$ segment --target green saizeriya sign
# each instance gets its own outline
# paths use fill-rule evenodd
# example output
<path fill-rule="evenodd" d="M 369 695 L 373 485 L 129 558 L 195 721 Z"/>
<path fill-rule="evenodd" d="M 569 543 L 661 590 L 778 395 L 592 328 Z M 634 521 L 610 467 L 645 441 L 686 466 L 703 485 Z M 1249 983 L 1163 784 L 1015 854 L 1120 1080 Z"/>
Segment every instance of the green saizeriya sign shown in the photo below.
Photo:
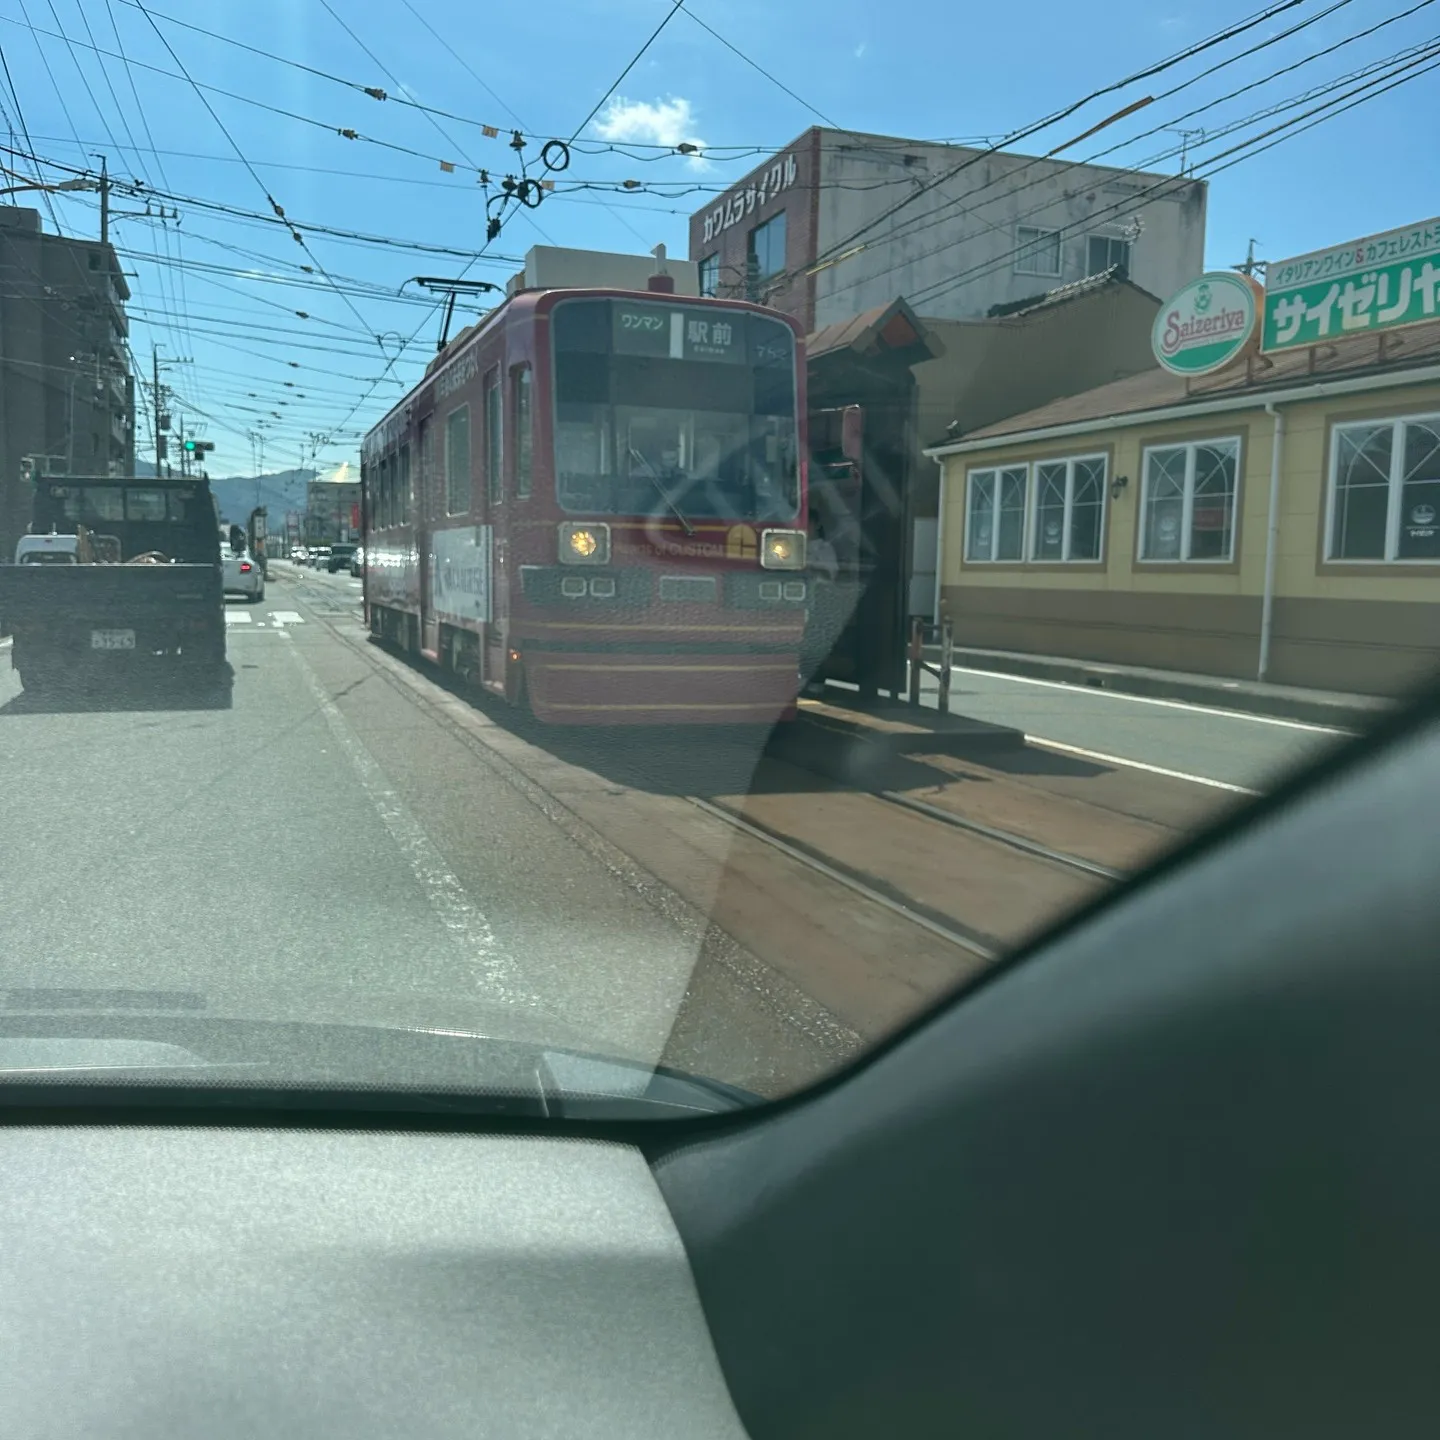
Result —
<path fill-rule="evenodd" d="M 1391 329 L 1440 317 L 1440 218 L 1273 264 L 1267 267 L 1261 346 L 1263 351 L 1280 351 L 1327 343 L 1365 331 Z"/>

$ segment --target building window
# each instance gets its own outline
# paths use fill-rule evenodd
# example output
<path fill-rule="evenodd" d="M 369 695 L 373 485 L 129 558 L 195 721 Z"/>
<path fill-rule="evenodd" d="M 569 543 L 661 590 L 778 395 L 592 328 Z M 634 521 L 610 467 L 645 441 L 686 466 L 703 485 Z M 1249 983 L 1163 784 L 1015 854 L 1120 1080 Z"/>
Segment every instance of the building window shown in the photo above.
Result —
<path fill-rule="evenodd" d="M 761 283 L 783 272 L 786 264 L 786 215 L 783 211 L 750 231 L 747 244 L 747 299 L 756 300 L 761 299 L 760 288 Z"/>
<path fill-rule="evenodd" d="M 1061 231 L 1019 224 L 1016 231 L 1017 255 L 1015 266 L 1016 273 L 1057 278 L 1061 272 Z"/>
<path fill-rule="evenodd" d="M 1105 455 L 1039 462 L 1034 467 L 1034 500 L 1030 559 L 1040 562 L 1098 561 L 1101 557 L 1107 464 Z"/>
<path fill-rule="evenodd" d="M 445 424 L 445 453 L 446 509 L 448 514 L 466 513 L 470 507 L 470 434 L 468 405 L 462 405 L 448 415 Z"/>
<path fill-rule="evenodd" d="M 1130 265 L 1130 241 L 1121 238 L 1098 235 L 1090 235 L 1087 241 L 1087 275 L 1097 275 L 1118 266 L 1128 273 Z"/>
<path fill-rule="evenodd" d="M 971 471 L 968 476 L 966 537 L 965 554 L 967 561 L 981 563 L 1024 560 L 1025 524 L 1028 470 L 1025 466 Z"/>
<path fill-rule="evenodd" d="M 486 441 L 486 480 L 489 498 L 492 504 L 499 502 L 503 497 L 503 478 L 502 465 L 503 459 L 500 373 L 498 368 L 487 373 L 484 389 L 484 398 Z"/>
<path fill-rule="evenodd" d="M 1141 497 L 1140 560 L 1160 562 L 1227 562 L 1233 558 L 1240 444 L 1238 437 L 1146 449 Z"/>
<path fill-rule="evenodd" d="M 1330 560 L 1383 562 L 1440 561 L 1440 414 L 1402 419 L 1335 426 L 1332 439 L 1327 556 Z"/>
<path fill-rule="evenodd" d="M 512 399 L 513 452 L 515 473 L 515 494 L 518 499 L 528 498 L 532 492 L 533 448 L 531 370 L 528 365 L 511 371 Z"/>
<path fill-rule="evenodd" d="M 716 297 L 719 292 L 719 254 L 715 253 L 705 257 L 700 261 L 698 274 L 699 294 L 706 297 Z"/>

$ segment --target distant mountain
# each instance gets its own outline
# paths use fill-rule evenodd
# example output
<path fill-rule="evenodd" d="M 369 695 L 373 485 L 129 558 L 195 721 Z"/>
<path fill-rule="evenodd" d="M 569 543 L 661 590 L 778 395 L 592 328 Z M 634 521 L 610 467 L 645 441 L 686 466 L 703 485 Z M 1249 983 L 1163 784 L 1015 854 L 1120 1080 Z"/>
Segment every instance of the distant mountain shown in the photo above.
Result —
<path fill-rule="evenodd" d="M 212 478 L 209 483 L 220 509 L 222 518 L 228 522 L 243 523 L 257 505 L 265 506 L 273 529 L 286 511 L 294 510 L 302 512 L 306 509 L 307 484 L 318 472 L 296 469 L 253 477 Z"/>
<path fill-rule="evenodd" d="M 209 484 L 225 522 L 243 524 L 257 504 L 267 507 L 272 529 L 288 510 L 304 511 L 306 507 L 307 485 L 320 472 L 306 468 L 264 474 L 260 476 L 211 478 Z M 155 464 L 137 458 L 134 469 L 137 477 L 147 478 L 155 474 Z"/>

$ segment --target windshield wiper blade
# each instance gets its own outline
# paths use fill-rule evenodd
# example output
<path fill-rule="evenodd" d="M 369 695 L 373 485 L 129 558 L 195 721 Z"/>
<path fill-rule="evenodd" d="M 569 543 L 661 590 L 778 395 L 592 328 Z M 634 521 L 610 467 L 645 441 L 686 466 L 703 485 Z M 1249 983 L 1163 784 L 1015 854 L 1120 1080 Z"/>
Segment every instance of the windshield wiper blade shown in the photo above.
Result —
<path fill-rule="evenodd" d="M 646 457 L 633 446 L 628 446 L 629 456 L 644 465 L 658 492 L 679 521 L 687 536 L 695 535 L 694 526 L 680 509 L 665 487 L 660 477 L 655 471 Z"/>

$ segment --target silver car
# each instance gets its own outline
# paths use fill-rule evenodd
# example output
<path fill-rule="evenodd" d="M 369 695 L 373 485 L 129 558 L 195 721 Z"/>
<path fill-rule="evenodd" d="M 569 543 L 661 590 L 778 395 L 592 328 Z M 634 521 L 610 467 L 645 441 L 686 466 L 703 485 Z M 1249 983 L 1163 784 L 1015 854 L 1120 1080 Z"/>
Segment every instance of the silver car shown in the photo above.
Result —
<path fill-rule="evenodd" d="M 265 582 L 263 570 L 252 554 L 246 549 L 234 550 L 227 544 L 222 547 L 222 587 L 226 595 L 242 595 L 253 603 L 264 600 Z"/>

